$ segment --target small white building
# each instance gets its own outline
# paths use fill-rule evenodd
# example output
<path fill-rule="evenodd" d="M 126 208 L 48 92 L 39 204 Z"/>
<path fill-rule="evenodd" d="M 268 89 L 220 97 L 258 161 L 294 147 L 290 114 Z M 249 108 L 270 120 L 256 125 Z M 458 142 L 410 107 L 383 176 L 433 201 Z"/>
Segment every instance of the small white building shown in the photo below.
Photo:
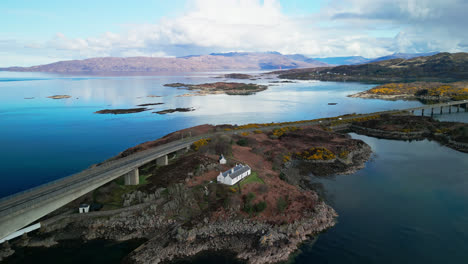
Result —
<path fill-rule="evenodd" d="M 227 161 L 223 155 L 222 153 L 219 158 L 219 163 L 222 164 L 226 164 L 227 162 Z"/>
<path fill-rule="evenodd" d="M 237 164 L 236 166 L 227 171 L 220 173 L 217 178 L 218 183 L 222 183 L 228 185 L 233 185 L 251 174 L 251 168 L 247 165 Z"/>
<path fill-rule="evenodd" d="M 80 204 L 79 209 L 79 213 L 88 213 L 89 211 L 90 205 L 88 204 Z"/>

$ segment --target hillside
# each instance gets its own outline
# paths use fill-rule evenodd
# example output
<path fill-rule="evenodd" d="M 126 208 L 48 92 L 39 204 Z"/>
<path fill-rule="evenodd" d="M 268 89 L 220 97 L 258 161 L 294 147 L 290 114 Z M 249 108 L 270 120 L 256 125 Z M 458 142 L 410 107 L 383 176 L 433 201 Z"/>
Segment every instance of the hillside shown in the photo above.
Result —
<path fill-rule="evenodd" d="M 335 57 L 315 58 L 313 59 L 315 60 L 329 64 L 338 66 L 341 65 L 353 65 L 362 64 L 381 61 L 386 60 L 402 58 L 403 59 L 409 59 L 417 57 L 430 56 L 440 53 L 438 52 L 430 52 L 428 53 L 395 53 L 388 55 L 380 57 L 374 58 L 367 58 L 360 56 L 339 57 Z"/>
<path fill-rule="evenodd" d="M 49 64 L 30 67 L 13 67 L 0 69 L 6 71 L 39 72 L 74 73 L 87 72 L 87 73 L 110 72 L 116 72 L 120 73 L 131 72 L 181 72 L 204 71 L 231 70 L 254 70 L 277 69 L 285 69 L 324 66 L 326 64 L 313 60 L 306 62 L 293 59 L 279 53 L 269 52 L 271 53 L 225 53 L 175 58 L 133 57 L 122 58 L 116 57 L 111 57 L 93 58 L 82 60 L 61 61 Z"/>
<path fill-rule="evenodd" d="M 332 65 L 351 65 L 358 64 L 367 63 L 372 60 L 361 56 L 349 56 L 347 57 L 334 57 L 316 58 L 313 59 Z"/>
<path fill-rule="evenodd" d="M 345 65 L 334 67 L 327 67 L 303 69 L 296 69 L 284 71 L 278 71 L 273 73 L 279 74 L 279 78 L 290 79 L 317 80 L 330 81 L 355 81 L 381 83 L 394 82 L 423 81 L 440 81 L 447 82 L 468 79 L 468 53 L 440 53 L 435 55 L 424 57 L 418 57 L 410 59 L 394 59 L 381 61 L 358 65 Z"/>

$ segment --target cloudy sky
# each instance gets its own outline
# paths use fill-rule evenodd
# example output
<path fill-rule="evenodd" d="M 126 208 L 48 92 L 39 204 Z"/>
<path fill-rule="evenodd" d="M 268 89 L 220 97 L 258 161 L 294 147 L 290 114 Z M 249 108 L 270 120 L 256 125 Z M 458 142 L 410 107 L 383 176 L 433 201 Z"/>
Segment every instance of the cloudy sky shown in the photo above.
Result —
<path fill-rule="evenodd" d="M 298 53 L 313 57 L 352 56 L 377 57 L 397 52 L 468 51 L 468 14 L 468 0 L 273 0 L 100 0 L 87 0 L 73 1 L 51 0 L 32 1 L 28 0 L 1 0 L 0 5 L 0 66 L 28 66 L 64 60 L 109 56 L 184 56 L 194 54 L 208 54 L 214 52 L 245 51 L 278 51 L 285 54 Z"/>

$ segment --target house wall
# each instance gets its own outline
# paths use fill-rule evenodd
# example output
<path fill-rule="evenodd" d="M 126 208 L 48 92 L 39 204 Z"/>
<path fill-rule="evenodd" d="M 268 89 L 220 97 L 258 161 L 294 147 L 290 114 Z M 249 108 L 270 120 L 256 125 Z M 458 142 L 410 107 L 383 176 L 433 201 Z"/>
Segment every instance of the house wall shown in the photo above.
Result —
<path fill-rule="evenodd" d="M 238 176 L 234 179 L 232 179 L 229 177 L 224 177 L 221 175 L 218 176 L 217 179 L 218 182 L 221 183 L 229 185 L 233 185 L 237 183 L 237 182 L 250 175 L 251 174 L 251 170 L 249 170 Z"/>

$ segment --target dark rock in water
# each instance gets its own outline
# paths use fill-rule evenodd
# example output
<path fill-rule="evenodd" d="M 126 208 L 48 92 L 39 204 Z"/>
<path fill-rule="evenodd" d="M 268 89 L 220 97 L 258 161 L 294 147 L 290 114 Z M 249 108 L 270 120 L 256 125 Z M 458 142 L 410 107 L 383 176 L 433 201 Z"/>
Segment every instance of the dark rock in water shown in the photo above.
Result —
<path fill-rule="evenodd" d="M 94 113 L 101 114 L 123 114 L 136 113 L 146 111 L 150 109 L 148 108 L 133 108 L 129 109 L 106 109 L 97 111 Z"/>
<path fill-rule="evenodd" d="M 186 87 L 189 85 L 182 83 L 168 83 L 170 84 L 165 84 L 162 86 L 171 87 Z"/>
<path fill-rule="evenodd" d="M 140 104 L 136 106 L 148 106 L 157 105 L 161 105 L 165 103 L 147 103 L 145 104 Z"/>
<path fill-rule="evenodd" d="M 251 79 L 253 76 L 252 75 L 236 73 L 231 73 L 233 74 L 225 74 L 224 76 L 225 78 L 238 79 Z"/>
<path fill-rule="evenodd" d="M 69 95 L 52 95 L 54 96 L 49 96 L 46 98 L 57 99 L 64 99 L 71 98 L 71 96 Z"/>
<path fill-rule="evenodd" d="M 193 108 L 176 108 L 174 109 L 168 109 L 160 111 L 154 112 L 153 113 L 161 114 L 165 114 L 177 112 L 188 112 L 196 110 Z"/>
<path fill-rule="evenodd" d="M 337 105 L 337 103 L 328 103 L 328 105 Z"/>
<path fill-rule="evenodd" d="M 294 81 L 287 80 L 284 80 L 280 81 L 271 81 L 268 83 L 297 83 Z"/>

